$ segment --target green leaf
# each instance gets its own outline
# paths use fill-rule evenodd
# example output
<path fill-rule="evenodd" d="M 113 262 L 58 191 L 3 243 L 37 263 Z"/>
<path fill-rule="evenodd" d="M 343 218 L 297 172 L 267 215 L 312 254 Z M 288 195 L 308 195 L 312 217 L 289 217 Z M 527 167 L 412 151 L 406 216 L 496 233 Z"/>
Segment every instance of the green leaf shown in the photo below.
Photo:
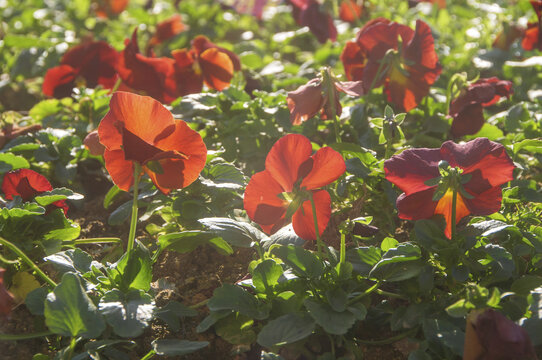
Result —
<path fill-rule="evenodd" d="M 44 306 L 47 295 L 50 292 L 44 287 L 40 287 L 33 290 L 26 296 L 25 300 L 25 304 L 29 311 L 34 315 L 38 315 L 43 316 L 44 314 Z"/>
<path fill-rule="evenodd" d="M 252 247 L 254 242 L 259 242 L 268 239 L 267 235 L 248 223 L 236 221 L 228 218 L 214 217 L 216 218 L 205 218 L 197 220 L 210 231 L 221 237 L 231 245 L 239 247 Z"/>
<path fill-rule="evenodd" d="M 79 277 L 75 274 L 71 273 L 67 273 L 63 275 L 61 283 L 57 285 L 53 291 L 47 295 L 44 311 L 45 322 L 50 331 L 56 334 L 73 337 L 80 336 L 86 338 L 98 338 L 105 328 L 105 322 L 88 296 L 82 286 Z"/>
<path fill-rule="evenodd" d="M 285 226 L 275 233 L 268 238 L 270 239 L 262 241 L 262 245 L 263 249 L 267 251 L 273 244 L 284 245 L 290 245 L 302 246 L 305 244 L 305 240 L 299 237 L 295 232 L 291 224 Z"/>
<path fill-rule="evenodd" d="M 268 322 L 261 330 L 257 338 L 257 343 L 265 347 L 270 348 L 276 346 L 281 346 L 295 342 L 304 339 L 312 334 L 315 328 L 315 321 L 310 317 L 305 314 L 298 314 L 293 313 L 289 314 L 286 314 Z"/>
<path fill-rule="evenodd" d="M 395 248 L 399 243 L 396 239 L 389 237 L 387 237 L 383 239 L 381 243 L 381 249 L 385 252 L 392 248 Z"/>
<path fill-rule="evenodd" d="M 180 324 L 180 319 L 184 317 L 192 317 L 197 315 L 199 313 L 197 311 L 186 306 L 176 301 L 171 301 L 163 307 L 155 310 L 154 317 L 162 320 L 167 323 L 167 324 L 173 332 L 177 332 L 181 329 Z"/>
<path fill-rule="evenodd" d="M 9 171 L 18 169 L 23 168 L 29 168 L 30 166 L 29 162 L 22 156 L 15 155 L 11 153 L 0 153 L 0 174 L 5 173 Z"/>
<path fill-rule="evenodd" d="M 461 299 L 446 308 L 446 312 L 452 317 L 458 318 L 462 318 L 466 316 L 471 310 L 475 309 L 475 305 L 471 303 L 471 302 L 464 299 Z"/>
<path fill-rule="evenodd" d="M 22 207 L 16 207 L 11 209 L 5 208 L 1 209 L 3 218 L 12 218 L 14 219 L 29 216 L 42 215 L 46 212 L 44 208 L 35 203 L 24 203 Z"/>
<path fill-rule="evenodd" d="M 152 319 L 155 306 L 150 295 L 142 293 L 138 290 L 134 290 L 124 294 L 119 289 L 114 289 L 105 293 L 100 300 L 99 309 L 104 316 L 107 322 L 113 329 L 115 333 L 119 336 L 127 338 L 132 338 L 141 335 Z"/>
<path fill-rule="evenodd" d="M 214 188 L 230 189 L 234 190 L 243 188 L 245 184 L 245 178 L 242 172 L 233 165 L 226 163 L 219 163 L 217 164 L 210 165 L 210 169 L 204 174 L 204 177 L 201 181 L 202 184 L 209 187 Z"/>
<path fill-rule="evenodd" d="M 76 249 L 72 249 L 56 253 L 52 255 L 45 257 L 44 260 L 52 263 L 58 267 L 61 272 L 72 272 L 76 273 L 83 274 L 90 271 L 91 267 L 92 257 L 87 253 L 78 248 Z"/>
<path fill-rule="evenodd" d="M 232 313 L 220 321 L 214 327 L 216 334 L 231 344 L 252 344 L 256 339 L 256 334 L 253 328 L 254 320 L 249 317 L 236 313 Z"/>
<path fill-rule="evenodd" d="M 524 275 L 514 281 L 511 286 L 511 291 L 515 292 L 515 293 L 523 295 L 527 295 L 533 290 L 538 287 L 542 286 L 542 277 L 534 275 Z"/>
<path fill-rule="evenodd" d="M 108 191 L 105 196 L 103 201 L 103 205 L 105 209 L 109 208 L 109 207 L 113 202 L 117 195 L 121 193 L 121 191 L 118 187 L 117 185 L 113 185 Z"/>
<path fill-rule="evenodd" d="M 172 250 L 181 253 L 187 253 L 192 251 L 201 245 L 210 244 L 214 240 L 222 240 L 213 233 L 194 230 L 192 231 L 188 231 L 172 233 L 159 236 L 158 241 L 158 246 L 163 250 Z M 217 241 L 214 245 L 221 245 L 221 241 Z M 229 250 L 226 247 L 225 250 Z"/>
<path fill-rule="evenodd" d="M 161 340 L 154 340 L 152 343 L 153 348 L 157 355 L 176 356 L 180 356 L 192 353 L 208 346 L 210 342 L 204 341 L 194 341 L 171 339 L 163 339 Z"/>
<path fill-rule="evenodd" d="M 464 339 L 465 335 L 463 331 L 458 327 L 446 320 L 440 319 L 426 319 L 423 324 L 423 330 L 427 340 L 443 344 L 451 349 L 456 355 L 461 356 L 463 353 Z"/>
<path fill-rule="evenodd" d="M 419 247 L 410 243 L 401 243 L 397 248 L 393 248 L 389 250 L 383 255 L 381 260 L 374 266 L 369 275 L 369 276 L 388 281 L 399 281 L 408 279 L 417 276 L 421 271 L 425 264 L 423 261 L 419 261 L 421 257 L 421 252 Z"/>
<path fill-rule="evenodd" d="M 338 312 L 333 310 L 330 305 L 321 303 L 309 299 L 305 299 L 304 304 L 310 315 L 316 322 L 319 325 L 328 333 L 336 335 L 344 335 L 352 327 L 356 320 L 356 318 L 351 311 Z"/>
<path fill-rule="evenodd" d="M 264 292 L 270 289 L 274 286 L 278 284 L 278 280 L 283 273 L 283 268 L 272 259 L 266 259 L 260 263 L 253 269 L 252 274 L 252 282 L 256 289 L 260 292 Z"/>
<path fill-rule="evenodd" d="M 360 247 L 347 250 L 346 257 L 347 261 L 351 263 L 355 272 L 356 272 L 363 276 L 368 276 L 371 270 L 374 266 L 382 257 L 382 253 L 381 249 L 373 246 L 367 247 Z"/>
<path fill-rule="evenodd" d="M 322 261 L 313 253 L 300 247 L 292 245 L 286 246 L 276 246 L 271 249 L 271 254 L 282 260 L 287 266 L 291 267 L 294 272 L 299 276 L 313 279 L 318 278 L 323 274 L 324 268 Z"/>
<path fill-rule="evenodd" d="M 514 153 L 518 153 L 519 151 L 523 150 L 530 153 L 538 154 L 542 154 L 542 140 L 538 139 L 527 139 L 513 145 L 513 149 Z"/>
<path fill-rule="evenodd" d="M 326 291 L 326 298 L 329 304 L 334 311 L 341 312 L 345 311 L 347 305 L 348 295 L 343 289 L 339 288 L 334 288 Z"/>
<path fill-rule="evenodd" d="M 449 241 L 445 235 L 443 231 L 437 224 L 437 223 L 431 220 L 427 220 L 419 220 L 415 222 L 414 229 L 418 243 L 424 248 L 430 251 L 438 251 L 439 249 L 446 248 L 450 246 Z"/>
<path fill-rule="evenodd" d="M 80 227 L 77 223 L 70 221 L 66 221 L 65 224 L 66 226 L 64 228 L 52 230 L 47 233 L 43 236 L 44 240 L 70 241 L 75 239 L 79 237 L 81 231 Z"/>
<path fill-rule="evenodd" d="M 131 289 L 135 289 L 147 291 L 150 289 L 150 283 L 152 279 L 152 262 L 148 250 L 142 246 L 137 246 L 128 252 L 124 254 L 112 267 L 109 271 L 122 291 L 127 291 Z"/>
<path fill-rule="evenodd" d="M 254 318 L 259 320 L 267 318 L 269 314 L 269 308 L 260 303 L 255 296 L 244 290 L 241 287 L 230 284 L 224 284 L 219 288 L 215 289 L 212 297 L 207 304 L 209 309 L 212 311 L 229 310 L 238 312 L 249 317 Z"/>

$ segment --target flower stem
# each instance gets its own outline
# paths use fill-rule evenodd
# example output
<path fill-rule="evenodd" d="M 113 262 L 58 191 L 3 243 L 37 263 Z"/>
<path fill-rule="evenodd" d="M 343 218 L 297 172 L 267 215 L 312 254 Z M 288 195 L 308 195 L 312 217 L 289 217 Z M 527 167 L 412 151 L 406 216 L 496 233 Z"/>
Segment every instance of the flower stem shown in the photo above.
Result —
<path fill-rule="evenodd" d="M 317 244 L 317 248 L 319 257 L 322 258 L 322 250 L 323 246 L 322 241 L 320 237 L 317 218 L 315 202 L 314 201 L 312 192 L 309 192 L 309 196 L 312 208 L 315 229 Z"/>
<path fill-rule="evenodd" d="M 362 298 L 370 294 L 376 290 L 377 290 L 380 284 L 380 282 L 378 282 L 366 290 L 362 293 L 349 300 L 347 304 L 350 305 L 355 303 Z"/>
<path fill-rule="evenodd" d="M 456 215 L 457 195 L 457 189 L 454 185 L 452 192 L 453 190 L 452 199 L 452 205 L 451 224 L 451 238 L 452 242 L 455 239 L 456 235 Z"/>
<path fill-rule="evenodd" d="M 119 238 L 108 238 L 104 237 L 106 238 L 88 238 L 69 241 L 64 242 L 67 243 L 75 245 L 89 244 L 100 243 L 119 243 L 123 241 Z"/>
<path fill-rule="evenodd" d="M 120 86 L 122 82 L 122 79 L 119 77 L 113 87 L 110 92 L 111 94 L 117 91 Z"/>
<path fill-rule="evenodd" d="M 339 125 L 337 113 L 336 102 L 335 103 L 337 92 L 334 81 L 335 81 L 331 72 L 331 68 L 327 67 L 323 72 L 323 81 L 327 88 L 326 90 L 328 99 L 327 100 L 329 104 L 331 112 L 331 116 L 333 120 L 334 124 L 334 129 L 335 133 L 336 143 L 340 143 L 341 142 Z"/>
<path fill-rule="evenodd" d="M 154 349 L 151 350 L 144 356 L 139 360 L 147 360 L 152 358 L 156 353 Z"/>
<path fill-rule="evenodd" d="M 141 169 L 140 163 L 134 162 L 134 171 L 133 198 L 130 228 L 127 246 L 127 253 L 132 249 L 134 244 L 137 225 L 138 215 L 138 197 L 139 177 Z"/>
<path fill-rule="evenodd" d="M 343 264 L 345 263 L 345 247 L 346 249 L 345 240 L 345 234 L 343 234 L 341 233 L 340 254 L 340 263 Z"/>
<path fill-rule="evenodd" d="M 67 356 L 67 359 L 70 360 L 72 359 L 76 344 L 77 344 L 76 338 L 74 337 L 72 337 L 70 342 L 69 349 Z"/>
<path fill-rule="evenodd" d="M 30 334 L 0 334 L 0 340 L 3 341 L 9 341 L 24 340 L 42 337 L 53 335 L 53 333 L 49 331 L 45 331 L 45 332 L 34 333 Z"/>
<path fill-rule="evenodd" d="M 42 271 L 25 253 L 16 246 L 10 242 L 0 237 L 0 244 L 7 247 L 13 252 L 31 268 L 46 282 L 53 287 L 56 287 L 57 284 Z"/>

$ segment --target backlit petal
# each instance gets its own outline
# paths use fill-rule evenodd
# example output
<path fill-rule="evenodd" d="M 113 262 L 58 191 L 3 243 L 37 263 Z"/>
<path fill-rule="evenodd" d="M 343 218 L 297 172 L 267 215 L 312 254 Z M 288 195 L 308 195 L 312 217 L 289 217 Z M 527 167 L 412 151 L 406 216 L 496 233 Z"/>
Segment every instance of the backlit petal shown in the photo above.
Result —
<path fill-rule="evenodd" d="M 211 88 L 220 91 L 229 86 L 230 82 L 233 77 L 233 64 L 227 54 L 215 48 L 205 50 L 200 56 L 199 61 L 205 83 Z"/>
<path fill-rule="evenodd" d="M 425 190 L 407 195 L 404 193 L 397 198 L 396 204 L 399 218 L 407 220 L 415 220 L 431 218 L 434 214 L 437 203 L 432 200 L 435 189 L 434 187 Z"/>
<path fill-rule="evenodd" d="M 345 45 L 342 52 L 340 56 L 345 72 L 346 78 L 351 81 L 356 80 L 361 80 L 363 76 L 363 72 L 367 61 L 367 55 L 365 51 L 355 42 L 348 41 Z"/>
<path fill-rule="evenodd" d="M 472 215 L 489 215 L 499 211 L 501 207 L 502 195 L 502 190 L 499 186 L 491 188 L 486 191 L 479 194 L 473 199 L 463 199 L 466 205 Z"/>
<path fill-rule="evenodd" d="M 305 188 L 311 190 L 319 188 L 329 184 L 338 179 L 346 170 L 344 159 L 341 154 L 329 147 L 324 147 L 320 149 L 312 156 L 313 162 L 311 171 L 305 176 L 300 186 L 301 188 Z"/>
<path fill-rule="evenodd" d="M 105 166 L 113 181 L 120 189 L 128 192 L 133 184 L 134 180 L 133 176 L 134 170 L 132 161 L 125 160 L 124 156 L 124 152 L 121 150 L 117 150 L 111 151 L 106 149 L 104 153 Z"/>
<path fill-rule="evenodd" d="M 292 221 L 293 229 L 297 235 L 306 240 L 316 240 L 316 233 L 314 223 L 314 219 L 310 200 L 306 200 L 293 216 Z M 319 190 L 317 191 L 313 191 L 313 197 L 315 205 L 319 234 L 322 235 L 328 224 L 331 214 L 331 199 L 329 193 L 325 190 Z"/>
<path fill-rule="evenodd" d="M 70 96 L 75 85 L 75 79 L 77 75 L 76 70 L 72 67 L 68 65 L 62 65 L 49 69 L 45 75 L 43 83 L 42 88 L 44 95 L 53 97 L 58 98 L 68 97 Z"/>
<path fill-rule="evenodd" d="M 451 238 L 452 218 L 452 206 L 453 194 L 452 190 L 448 190 L 444 196 L 439 200 L 435 209 L 435 214 L 440 214 L 444 216 L 446 223 L 445 235 L 449 238 Z M 465 203 L 463 197 L 459 194 L 457 194 L 456 203 L 456 224 L 464 217 L 470 215 L 470 212 Z"/>
<path fill-rule="evenodd" d="M 20 196 L 25 201 L 30 201 L 37 195 L 43 192 L 52 190 L 53 188 L 46 177 L 30 169 L 17 169 L 19 170 L 12 171 L 5 174 L 2 183 L 2 192 L 7 200 L 12 200 L 16 196 Z"/>
<path fill-rule="evenodd" d="M 324 101 L 322 93 L 321 81 L 318 79 L 313 79 L 306 84 L 291 92 L 288 92 L 287 102 L 290 113 L 290 120 L 293 125 L 299 125 L 303 122 L 316 115 L 322 107 Z"/>

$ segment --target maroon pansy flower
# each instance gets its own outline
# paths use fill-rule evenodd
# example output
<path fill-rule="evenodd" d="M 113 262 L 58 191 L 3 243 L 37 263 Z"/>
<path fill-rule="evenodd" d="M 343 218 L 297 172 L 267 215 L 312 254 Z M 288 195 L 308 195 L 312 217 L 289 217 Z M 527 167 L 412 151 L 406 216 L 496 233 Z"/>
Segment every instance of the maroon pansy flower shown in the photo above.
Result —
<path fill-rule="evenodd" d="M 400 218 L 408 220 L 428 219 L 435 215 L 439 214 L 444 216 L 446 223 L 445 235 L 451 237 L 452 202 L 453 192 L 451 188 L 441 189 L 438 180 L 442 173 L 439 168 L 440 161 L 445 161 L 456 173 L 461 175 L 460 186 L 457 190 L 456 217 L 456 223 L 467 215 L 487 215 L 500 211 L 502 196 L 501 185 L 513 179 L 513 163 L 502 145 L 491 141 L 486 138 L 478 138 L 463 144 L 457 144 L 451 141 L 447 141 L 438 149 L 421 148 L 415 149 L 408 149 L 386 161 L 384 166 L 386 179 L 399 187 L 404 192 L 397 199 L 397 207 Z M 434 198 L 437 191 L 441 192 L 441 196 Z"/>
<path fill-rule="evenodd" d="M 293 17 L 300 26 L 307 26 L 312 33 L 316 36 L 317 40 L 321 43 L 325 43 L 328 39 L 332 41 L 336 41 L 337 35 L 337 30 L 333 22 L 333 20 L 330 14 L 322 10 L 323 8 L 317 0 L 289 0 L 293 7 Z"/>
<path fill-rule="evenodd" d="M 104 41 L 90 41 L 74 47 L 67 51 L 62 58 L 59 66 L 54 67 L 48 70 L 44 78 L 42 90 L 45 95 L 57 98 L 69 97 L 79 81 L 84 81 L 86 87 L 93 88 L 100 85 L 107 89 L 112 89 L 117 79 L 117 75 L 115 69 L 119 55 L 117 51 Z"/>
<path fill-rule="evenodd" d="M 463 89 L 457 97 L 451 101 L 449 112 L 453 119 L 451 128 L 451 132 L 454 137 L 459 137 L 465 135 L 472 135 L 477 133 L 482 127 L 485 122 L 483 112 L 483 108 L 493 105 L 502 97 L 509 97 L 512 93 L 512 83 L 509 81 L 501 80 L 495 77 L 490 78 L 481 79 Z"/>
<path fill-rule="evenodd" d="M 430 86 L 434 83 L 440 74 L 442 69 L 434 48 L 434 40 L 429 26 L 421 20 L 417 20 L 415 31 L 407 26 L 396 23 L 383 18 L 378 18 L 370 21 L 359 31 L 355 42 L 347 42 L 340 57 L 348 80 L 359 80 L 363 81 L 366 93 L 373 88 L 383 86 L 389 101 L 399 106 L 406 111 L 413 109 L 429 91 Z"/>
<path fill-rule="evenodd" d="M 6 200 L 13 200 L 15 196 L 20 196 L 24 202 L 31 201 L 36 196 L 48 191 L 54 190 L 52 186 L 44 176 L 30 169 L 19 169 L 14 171 L 9 172 L 4 175 L 2 183 L 1 190 Z M 47 210 L 49 210 L 55 207 L 63 210 L 64 214 L 67 214 L 68 206 L 65 200 L 59 200 L 49 205 Z"/>

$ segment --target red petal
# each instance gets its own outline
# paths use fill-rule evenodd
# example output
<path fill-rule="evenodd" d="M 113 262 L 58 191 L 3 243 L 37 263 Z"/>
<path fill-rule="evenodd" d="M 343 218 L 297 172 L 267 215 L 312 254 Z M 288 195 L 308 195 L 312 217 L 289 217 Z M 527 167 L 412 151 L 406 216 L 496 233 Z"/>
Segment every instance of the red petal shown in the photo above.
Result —
<path fill-rule="evenodd" d="M 481 193 L 476 195 L 474 199 L 464 199 L 465 203 L 469 210 L 472 215 L 489 215 L 499 211 L 501 207 L 502 195 L 502 189 L 499 187 L 493 187 Z"/>
<path fill-rule="evenodd" d="M 310 30 L 316 37 L 320 43 L 325 43 L 329 39 L 335 42 L 337 35 L 337 30 L 334 25 L 331 16 L 327 13 L 321 11 L 320 4 L 314 0 L 310 0 L 308 6 L 301 10 L 299 17 L 299 21 L 302 26 L 308 26 Z"/>
<path fill-rule="evenodd" d="M 130 188 L 133 184 L 134 180 L 133 176 L 134 170 L 132 161 L 125 160 L 123 150 L 118 150 L 110 151 L 106 149 L 104 153 L 105 166 L 113 181 L 120 189 L 129 192 Z"/>
<path fill-rule="evenodd" d="M 175 78 L 177 83 L 177 87 L 176 91 L 179 96 L 184 96 L 188 94 L 200 93 L 202 90 L 204 81 L 201 73 L 196 73 L 194 69 L 194 57 L 196 56 L 195 51 L 191 50 L 182 49 L 173 51 L 172 55 L 175 59 Z"/>
<path fill-rule="evenodd" d="M 233 65 L 230 59 L 226 53 L 222 52 L 215 48 L 205 50 L 200 56 L 199 61 L 205 82 L 210 88 L 220 91 L 229 86 L 230 82 L 233 77 Z"/>
<path fill-rule="evenodd" d="M 98 8 L 95 13 L 100 17 L 105 18 L 109 17 L 113 17 L 119 14 L 124 11 L 128 4 L 130 0 L 100 0 L 98 3 Z"/>
<path fill-rule="evenodd" d="M 294 91 L 288 93 L 287 102 L 290 113 L 290 120 L 293 125 L 299 125 L 303 122 L 316 115 L 323 105 L 324 100 L 322 94 L 321 81 L 318 79 L 313 79 L 306 84 L 301 86 Z"/>
<path fill-rule="evenodd" d="M 16 196 L 20 196 L 25 201 L 30 201 L 37 195 L 46 191 L 52 190 L 53 188 L 46 177 L 30 169 L 20 169 L 6 173 L 4 176 L 2 184 L 2 190 L 7 200 L 12 200 Z"/>
<path fill-rule="evenodd" d="M 355 96 L 357 97 L 362 96 L 365 94 L 364 85 L 361 81 L 350 81 L 346 82 L 335 82 L 335 87 L 336 87 L 338 91 L 344 92 L 346 94 L 350 96 Z"/>
<path fill-rule="evenodd" d="M 284 190 L 268 171 L 264 171 L 254 174 L 246 187 L 243 203 L 248 216 L 254 221 L 261 225 L 266 233 L 272 233 L 274 225 L 278 223 L 282 226 L 288 203 L 287 201 L 283 200 L 278 197 Z M 279 229 L 276 227 L 275 231 Z"/>
<path fill-rule="evenodd" d="M 441 159 L 440 150 L 438 149 L 418 148 L 420 149 L 408 149 L 399 154 L 394 156 L 386 161 L 384 166 L 386 179 L 398 186 L 407 195 L 411 194 L 431 188 L 431 186 L 425 185 L 424 182 L 430 179 L 440 176 L 438 168 L 438 163 Z"/>
<path fill-rule="evenodd" d="M 168 19 L 161 22 L 157 24 L 156 28 L 156 32 L 150 41 L 152 45 L 158 44 L 163 42 L 171 38 L 185 30 L 185 26 L 182 22 L 182 18 L 179 14 L 175 14 Z"/>
<path fill-rule="evenodd" d="M 340 19 L 347 22 L 354 22 L 360 18 L 362 13 L 362 7 L 352 0 L 345 0 L 347 1 L 342 1 L 340 6 L 339 15 Z"/>
<path fill-rule="evenodd" d="M 431 218 L 434 214 L 437 203 L 432 200 L 434 194 L 435 188 L 433 187 L 408 195 L 404 193 L 397 198 L 396 204 L 399 218 L 407 220 L 415 220 Z"/>
<path fill-rule="evenodd" d="M 415 32 L 407 26 L 403 25 L 381 18 L 377 18 L 366 24 L 358 33 L 357 40 L 358 45 L 367 52 L 370 59 L 374 61 L 380 61 L 389 49 L 398 49 L 398 37 L 400 33 L 403 34 L 403 42 L 409 41 Z"/>
<path fill-rule="evenodd" d="M 473 135 L 477 133 L 483 126 L 485 122 L 483 111 L 483 108 L 481 104 L 472 104 L 462 108 L 460 112 L 456 112 L 453 116 L 453 119 L 451 129 L 451 133 L 455 138 L 460 137 L 466 135 Z M 453 106 L 452 104 L 449 109 L 452 110 Z"/>
<path fill-rule="evenodd" d="M 414 36 L 411 41 L 406 47 L 404 51 L 404 58 L 424 67 L 428 69 L 435 69 L 438 65 L 438 57 L 434 48 L 434 39 L 430 27 L 424 22 L 420 20 L 416 20 L 416 27 Z M 434 80 L 430 83 L 434 82 Z"/>
<path fill-rule="evenodd" d="M 439 200 L 435 209 L 435 214 L 441 214 L 444 216 L 446 223 L 445 235 L 449 238 L 451 238 L 452 218 L 452 206 L 453 194 L 452 190 L 448 190 L 444 196 Z M 464 217 L 469 215 L 470 212 L 465 203 L 462 196 L 459 194 L 457 194 L 456 205 L 456 224 Z"/>
<path fill-rule="evenodd" d="M 480 171 L 483 178 L 489 181 L 492 186 L 498 186 L 512 180 L 514 167 L 513 162 L 507 154 L 504 147 L 500 144 L 490 141 L 486 138 L 478 138 L 463 144 L 456 144 L 451 141 L 445 142 L 441 147 L 440 151 L 442 158 L 448 161 L 451 167 L 458 166 L 463 169 L 464 174 L 472 173 L 476 171 Z"/>
<path fill-rule="evenodd" d="M 150 160 L 158 154 L 161 153 L 161 150 L 150 144 L 146 142 L 142 139 L 125 128 L 124 128 L 122 132 L 122 140 L 123 146 L 122 148 L 125 154 L 125 159 L 130 161 L 134 161 L 138 162 L 142 164 Z"/>
<path fill-rule="evenodd" d="M 340 56 L 340 60 L 342 61 L 345 72 L 346 78 L 349 80 L 361 80 L 363 76 L 364 69 L 367 62 L 367 56 L 366 51 L 359 46 L 356 42 L 350 41 L 346 43 Z"/>
<path fill-rule="evenodd" d="M 306 240 L 316 240 L 316 234 L 312 209 L 312 205 L 309 199 L 302 204 L 302 205 L 294 214 L 292 220 L 293 229 L 297 235 Z M 329 193 L 325 190 L 318 190 L 312 192 L 315 205 L 319 234 L 321 236 L 328 224 L 331 214 L 331 199 Z"/>
<path fill-rule="evenodd" d="M 524 49 L 529 51 L 538 48 L 540 51 L 539 42 L 539 24 L 537 23 L 529 23 L 528 28 L 525 30 L 523 39 L 522 40 L 521 44 Z"/>
<path fill-rule="evenodd" d="M 266 169 L 276 181 L 280 184 L 284 191 L 288 192 L 292 192 L 294 183 L 298 180 L 300 176 L 299 171 L 302 164 L 309 159 L 312 152 L 312 147 L 309 139 L 302 135 L 296 134 L 289 134 L 278 140 L 273 146 L 267 156 L 265 164 Z"/>
<path fill-rule="evenodd" d="M 77 73 L 75 69 L 68 65 L 59 65 L 61 66 L 54 67 L 48 70 L 44 78 L 42 89 L 44 95 L 59 98 L 67 97 L 71 96 L 72 90 L 75 85 L 75 80 Z"/>
<path fill-rule="evenodd" d="M 312 157 L 313 161 L 312 169 L 304 178 L 300 186 L 301 188 L 305 188 L 311 190 L 319 188 L 329 184 L 338 179 L 346 170 L 344 159 L 341 154 L 329 147 L 323 147 L 316 152 Z"/>

